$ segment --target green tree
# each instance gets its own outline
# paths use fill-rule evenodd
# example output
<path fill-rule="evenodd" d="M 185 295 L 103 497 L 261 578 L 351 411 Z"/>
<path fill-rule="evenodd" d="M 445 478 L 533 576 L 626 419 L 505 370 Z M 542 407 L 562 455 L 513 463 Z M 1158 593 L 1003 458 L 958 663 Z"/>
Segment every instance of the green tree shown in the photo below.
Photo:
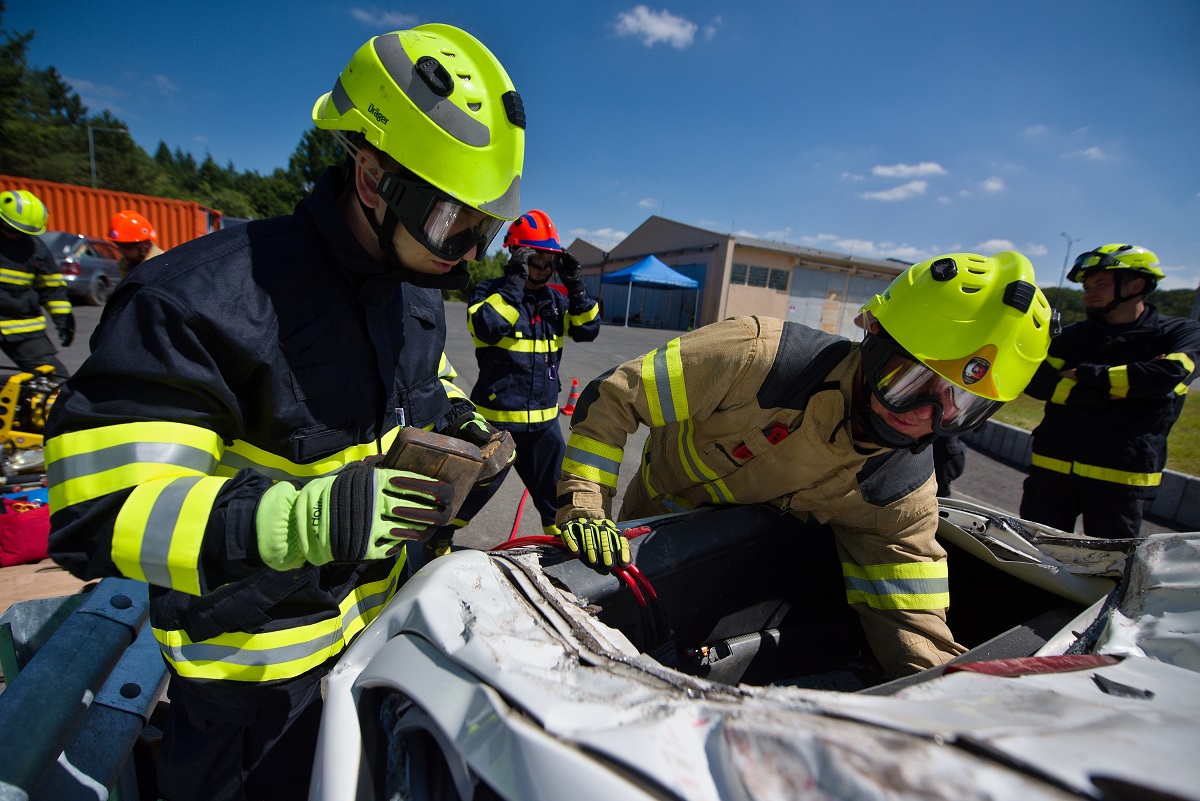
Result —
<path fill-rule="evenodd" d="M 303 193 L 310 192 L 321 174 L 327 167 L 336 166 L 342 163 L 345 158 L 345 150 L 330 132 L 311 127 L 304 133 L 288 164 L 288 171 L 292 173 Z"/>

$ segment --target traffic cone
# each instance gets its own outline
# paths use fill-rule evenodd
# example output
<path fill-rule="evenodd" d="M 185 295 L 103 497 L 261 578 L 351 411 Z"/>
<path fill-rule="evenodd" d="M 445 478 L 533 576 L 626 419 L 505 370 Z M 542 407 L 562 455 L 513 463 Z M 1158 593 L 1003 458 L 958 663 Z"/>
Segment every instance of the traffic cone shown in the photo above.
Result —
<path fill-rule="evenodd" d="M 578 387 L 578 380 L 573 377 L 567 404 L 561 408 L 562 415 L 571 416 L 575 409 L 576 402 L 579 396 Z"/>

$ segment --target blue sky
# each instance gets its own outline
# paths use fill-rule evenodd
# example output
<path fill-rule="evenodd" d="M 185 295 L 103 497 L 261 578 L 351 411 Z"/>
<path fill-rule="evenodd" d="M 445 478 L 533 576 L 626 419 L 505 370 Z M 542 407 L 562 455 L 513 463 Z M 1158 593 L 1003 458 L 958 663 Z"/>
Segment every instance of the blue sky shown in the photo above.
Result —
<path fill-rule="evenodd" d="M 1018 250 L 1032 258 L 1043 286 L 1058 285 L 1065 257 L 1108 242 L 1133 242 L 1157 251 L 1168 277 L 1163 288 L 1196 288 L 1200 278 L 1200 3 L 1195 0 L 1092 0 L 753 2 L 436 3 L 274 2 L 70 2 L 8 2 L 3 23 L 12 31 L 36 30 L 29 62 L 57 68 L 94 113 L 106 108 L 127 122 L 135 140 L 152 154 L 160 141 L 237 168 L 266 172 L 284 165 L 310 123 L 309 113 L 357 47 L 375 34 L 433 21 L 459 25 L 479 37 L 505 64 L 525 102 L 529 122 L 521 205 L 547 211 L 568 243 L 579 236 L 607 250 L 654 213 L 699 227 L 879 258 L 924 259 L 944 252 Z"/>

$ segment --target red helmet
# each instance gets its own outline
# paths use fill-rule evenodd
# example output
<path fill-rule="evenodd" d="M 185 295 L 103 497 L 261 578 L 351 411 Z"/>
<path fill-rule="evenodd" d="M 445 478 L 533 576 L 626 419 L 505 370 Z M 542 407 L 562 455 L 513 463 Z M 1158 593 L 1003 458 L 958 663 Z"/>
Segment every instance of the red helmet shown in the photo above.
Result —
<path fill-rule="evenodd" d="M 505 248 L 527 247 L 537 250 L 559 252 L 563 251 L 555 226 L 546 213 L 535 209 L 524 214 L 511 224 L 506 234 L 503 244 Z"/>
<path fill-rule="evenodd" d="M 114 214 L 110 220 L 109 237 L 114 243 L 137 243 L 156 239 L 157 235 L 154 226 L 144 215 L 132 210 L 125 210 Z"/>

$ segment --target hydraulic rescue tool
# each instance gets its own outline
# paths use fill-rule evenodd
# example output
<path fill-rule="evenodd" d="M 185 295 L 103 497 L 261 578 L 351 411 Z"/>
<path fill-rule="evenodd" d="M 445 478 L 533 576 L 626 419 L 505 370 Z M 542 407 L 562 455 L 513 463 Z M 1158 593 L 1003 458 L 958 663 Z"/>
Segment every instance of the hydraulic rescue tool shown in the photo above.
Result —
<path fill-rule="evenodd" d="M 384 458 L 383 466 L 390 469 L 407 470 L 444 481 L 453 488 L 453 496 L 438 521 L 438 525 L 449 525 L 472 488 L 490 483 L 509 466 L 515 452 L 515 444 L 509 432 L 498 431 L 481 447 L 460 439 L 414 427 L 405 427 L 400 430 Z"/>

